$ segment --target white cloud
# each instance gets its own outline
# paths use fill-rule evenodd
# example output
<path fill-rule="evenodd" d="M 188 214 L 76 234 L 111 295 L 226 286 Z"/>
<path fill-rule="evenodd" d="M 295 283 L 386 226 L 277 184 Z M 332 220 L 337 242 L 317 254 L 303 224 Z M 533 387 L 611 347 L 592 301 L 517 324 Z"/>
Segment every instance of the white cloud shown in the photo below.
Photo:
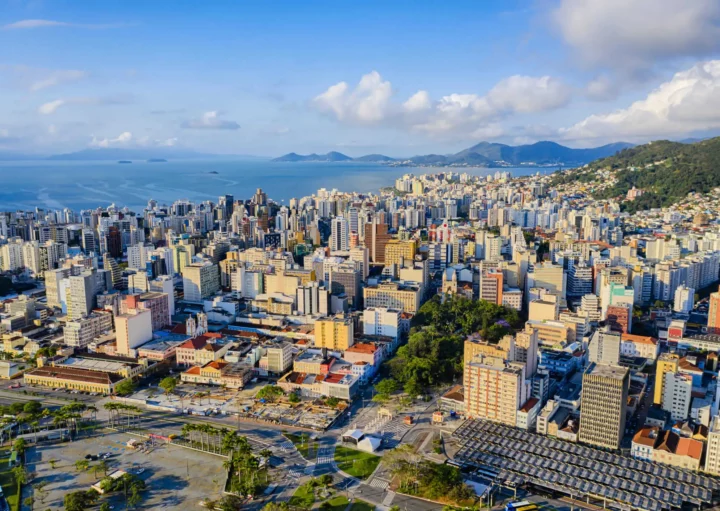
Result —
<path fill-rule="evenodd" d="M 415 112 L 419 112 L 428 110 L 432 108 L 432 103 L 428 92 L 420 90 L 403 103 L 403 107 L 405 111 L 411 113 Z"/>
<path fill-rule="evenodd" d="M 571 98 L 571 89 L 560 80 L 549 76 L 535 77 L 515 75 L 500 81 L 488 94 L 488 101 L 496 109 L 505 111 L 521 113 L 532 113 L 553 110 L 568 104 Z"/>
<path fill-rule="evenodd" d="M 568 104 L 571 98 L 571 89 L 559 80 L 549 76 L 535 77 L 516 75 L 500 81 L 484 96 L 476 94 L 449 94 L 434 102 L 427 91 L 420 90 L 401 103 L 392 101 L 393 91 L 391 83 L 382 79 L 379 73 L 373 71 L 363 77 L 355 88 L 351 89 L 346 82 L 340 82 L 330 87 L 323 93 L 314 98 L 312 104 L 320 111 L 330 115 L 341 122 L 364 125 L 381 124 L 436 135 L 446 134 L 470 137 L 499 137 L 504 133 L 497 121 L 512 115 L 553 110 Z"/>
<path fill-rule="evenodd" d="M 52 71 L 44 77 L 37 79 L 30 84 L 29 89 L 30 91 L 34 92 L 64 83 L 77 81 L 87 77 L 88 74 L 84 71 L 78 70 L 55 70 L 57 71 Z"/>
<path fill-rule="evenodd" d="M 696 131 L 720 128 L 720 60 L 699 63 L 687 70 L 676 73 L 672 78 L 655 89 L 644 99 L 634 102 L 627 108 L 606 114 L 592 115 L 571 127 L 560 131 L 561 135 L 564 139 L 587 140 L 600 138 L 617 140 L 622 139 L 634 140 L 681 135 Z"/>
<path fill-rule="evenodd" d="M 38 111 L 40 114 L 47 115 L 55 113 L 57 109 L 66 104 L 66 100 L 58 99 L 59 100 L 54 100 L 43 104 L 39 107 Z"/>
<path fill-rule="evenodd" d="M 38 109 L 38 113 L 45 115 L 53 114 L 61 107 L 72 105 L 92 105 L 96 106 L 107 105 L 115 105 L 126 104 L 130 102 L 130 98 L 119 96 L 114 97 L 105 97 L 101 98 L 95 97 L 83 97 L 63 98 L 55 100 L 42 104 Z"/>
<path fill-rule="evenodd" d="M 36 19 L 26 19 L 6 24 L 1 27 L 4 30 L 29 29 L 60 27 L 69 27 L 93 29 L 97 29 L 116 28 L 124 26 L 123 24 L 91 24 L 66 22 L 54 20 Z"/>
<path fill-rule="evenodd" d="M 652 67 L 658 60 L 708 55 L 720 48 L 720 3 L 716 0 L 561 0 L 553 15 L 554 20 L 558 26 L 565 42 L 573 48 L 585 64 L 627 69 Z"/>
<path fill-rule="evenodd" d="M 94 134 L 89 145 L 92 147 L 104 148 L 115 147 L 171 147 L 177 144 L 178 139 L 174 137 L 163 140 L 152 139 L 148 137 L 135 138 L 131 132 L 126 131 L 114 138 L 97 138 Z"/>
<path fill-rule="evenodd" d="M 218 111 L 210 111 L 203 114 L 201 118 L 192 119 L 184 122 L 182 125 L 183 128 L 194 129 L 221 130 L 236 130 L 240 128 L 240 125 L 234 121 L 224 120 L 219 117 L 222 113 Z"/>
<path fill-rule="evenodd" d="M 325 112 L 332 112 L 341 121 L 353 121 L 361 123 L 372 123 L 383 120 L 388 113 L 387 109 L 392 93 L 392 87 L 389 81 L 383 81 L 378 71 L 373 71 L 363 76 L 355 89 L 350 91 L 347 82 L 341 82 L 328 88 L 325 92 L 317 96 L 313 102 L 318 109 Z"/>

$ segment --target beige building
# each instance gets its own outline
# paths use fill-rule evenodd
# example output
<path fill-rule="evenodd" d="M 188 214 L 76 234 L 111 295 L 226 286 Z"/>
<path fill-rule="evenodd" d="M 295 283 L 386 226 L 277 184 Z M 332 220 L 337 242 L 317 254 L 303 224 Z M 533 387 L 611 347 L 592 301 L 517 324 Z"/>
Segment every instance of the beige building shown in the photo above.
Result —
<path fill-rule="evenodd" d="M 680 360 L 679 355 L 668 353 L 663 353 L 659 358 L 656 365 L 655 390 L 653 403 L 655 404 L 662 405 L 664 395 L 665 373 L 677 373 L 678 371 Z"/>
<path fill-rule="evenodd" d="M 413 285 L 402 285 L 392 282 L 381 283 L 376 286 L 369 286 L 364 289 L 364 304 L 365 308 L 378 307 L 382 307 L 394 309 L 399 309 L 404 312 L 415 314 L 420 307 L 421 297 L 421 287 Z"/>
<path fill-rule="evenodd" d="M 292 343 L 285 341 L 281 341 L 265 346 L 265 353 L 260 360 L 259 365 L 260 368 L 271 373 L 279 374 L 283 374 L 291 367 L 293 358 L 293 352 Z"/>
<path fill-rule="evenodd" d="M 582 386 L 581 411 L 579 437 L 580 442 L 600 447 L 614 450 L 619 449 L 625 428 L 627 401 L 629 389 L 629 371 L 624 367 L 596 364 L 590 364 L 583 376 Z"/>
<path fill-rule="evenodd" d="M 220 278 L 218 265 L 207 262 L 203 263 L 196 263 L 185 266 L 182 270 L 184 298 L 187 301 L 196 302 L 200 302 L 210 297 L 220 290 Z"/>
<path fill-rule="evenodd" d="M 517 413 L 520 408 L 527 400 L 528 387 L 525 383 L 525 364 L 510 361 L 502 357 L 479 354 L 465 364 L 464 373 L 464 379 L 466 383 L 464 399 L 465 405 L 465 413 L 467 417 L 485 419 L 515 427 L 517 423 Z"/>
<path fill-rule="evenodd" d="M 315 346 L 321 348 L 326 348 L 342 352 L 354 344 L 354 324 L 352 318 L 348 318 L 343 316 L 335 316 L 335 317 L 319 319 L 315 321 Z"/>
<path fill-rule="evenodd" d="M 705 463 L 705 471 L 716 476 L 720 474 L 720 416 L 714 416 L 711 422 L 708 433 Z"/>
<path fill-rule="evenodd" d="M 526 321 L 525 330 L 528 332 L 535 330 L 537 331 L 539 340 L 542 345 L 551 346 L 559 346 L 564 347 L 570 342 L 575 342 L 575 332 L 571 325 L 556 321 L 533 321 Z"/>

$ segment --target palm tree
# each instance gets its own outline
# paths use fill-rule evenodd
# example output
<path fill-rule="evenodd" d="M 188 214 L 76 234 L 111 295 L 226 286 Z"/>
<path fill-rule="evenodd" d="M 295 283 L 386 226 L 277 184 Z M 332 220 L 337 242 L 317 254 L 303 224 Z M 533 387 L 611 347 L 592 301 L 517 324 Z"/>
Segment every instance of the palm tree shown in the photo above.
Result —
<path fill-rule="evenodd" d="M 37 434 L 39 427 L 39 421 L 36 420 L 31 423 L 34 433 L 34 437 L 35 443 L 37 446 Z"/>

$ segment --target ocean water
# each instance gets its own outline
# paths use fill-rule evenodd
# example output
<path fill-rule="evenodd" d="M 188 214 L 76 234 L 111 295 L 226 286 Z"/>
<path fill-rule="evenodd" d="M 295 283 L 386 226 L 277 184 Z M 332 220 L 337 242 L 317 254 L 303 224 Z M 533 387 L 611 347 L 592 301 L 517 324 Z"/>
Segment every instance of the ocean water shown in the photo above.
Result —
<path fill-rule="evenodd" d="M 389 167 L 381 164 L 346 162 L 331 163 L 319 162 L 283 163 L 264 160 L 179 160 L 163 163 L 136 162 L 129 164 L 101 161 L 46 161 L 0 162 L 0 210 L 32 209 L 36 207 L 57 209 L 68 208 L 75 210 L 107 206 L 113 203 L 120 207 L 126 206 L 140 212 L 151 198 L 162 204 L 169 204 L 181 198 L 196 201 L 211 200 L 216 201 L 220 195 L 231 194 L 237 199 L 249 199 L 257 188 L 262 188 L 275 201 L 284 201 L 309 195 L 322 188 L 362 192 L 377 192 L 381 187 L 393 185 L 396 178 L 407 173 L 421 174 L 439 172 L 440 168 Z M 515 177 L 550 171 L 531 168 L 507 168 Z M 494 174 L 498 169 L 470 168 L 460 170 L 476 175 Z"/>

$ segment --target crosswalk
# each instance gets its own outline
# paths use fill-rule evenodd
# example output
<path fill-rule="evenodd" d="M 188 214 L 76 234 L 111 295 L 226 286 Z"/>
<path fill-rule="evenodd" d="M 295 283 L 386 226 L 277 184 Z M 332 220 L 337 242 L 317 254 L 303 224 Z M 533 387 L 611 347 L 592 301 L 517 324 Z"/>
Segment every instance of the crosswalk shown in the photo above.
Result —
<path fill-rule="evenodd" d="M 383 490 L 387 489 L 390 483 L 387 481 L 378 477 L 375 477 L 370 481 L 369 486 L 375 488 Z"/>
<path fill-rule="evenodd" d="M 299 479 L 304 475 L 303 472 L 293 468 L 291 468 L 288 473 L 288 477 L 291 479 Z"/>
<path fill-rule="evenodd" d="M 278 446 L 281 452 L 285 453 L 288 452 L 292 452 L 295 448 L 295 447 L 292 442 L 288 441 L 290 440 L 286 440 L 281 443 Z"/>
<path fill-rule="evenodd" d="M 321 456 L 319 455 L 317 459 L 317 465 L 328 464 L 332 464 L 334 460 L 334 456 Z"/>

